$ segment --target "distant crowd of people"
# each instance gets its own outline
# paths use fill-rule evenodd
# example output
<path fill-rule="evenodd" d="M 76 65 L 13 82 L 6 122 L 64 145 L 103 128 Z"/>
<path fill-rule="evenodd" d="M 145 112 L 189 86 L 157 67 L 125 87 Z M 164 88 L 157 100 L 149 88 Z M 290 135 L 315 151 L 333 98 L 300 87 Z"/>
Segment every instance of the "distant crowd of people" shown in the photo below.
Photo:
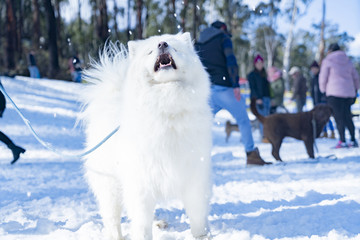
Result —
<path fill-rule="evenodd" d="M 241 134 L 241 139 L 247 154 L 247 164 L 263 165 L 268 164 L 261 157 L 258 150 L 254 145 L 250 121 L 246 112 L 245 99 L 240 95 L 238 67 L 234 53 L 230 34 L 225 23 L 217 21 L 200 33 L 200 37 L 195 45 L 200 57 L 210 76 L 211 82 L 211 98 L 210 103 L 214 115 L 222 109 L 228 110 L 236 120 Z M 331 106 L 339 135 L 339 141 L 335 148 L 352 147 L 359 147 L 355 137 L 355 127 L 352 119 L 351 106 L 355 101 L 360 84 L 359 75 L 350 60 L 340 48 L 338 44 L 334 43 L 329 46 L 327 55 L 320 65 L 315 61 L 310 65 L 312 80 L 311 78 L 310 90 L 314 105 L 326 103 Z M 254 67 L 247 77 L 250 89 L 250 98 L 256 100 L 256 107 L 259 113 L 265 116 L 280 111 L 285 111 L 284 102 L 285 85 L 281 70 L 273 66 L 266 71 L 264 67 L 264 60 L 261 55 L 255 55 L 253 63 Z M 308 89 L 307 82 L 301 69 L 294 65 L 288 73 L 293 82 L 291 101 L 295 102 L 297 112 L 302 112 L 306 103 Z M 331 120 L 323 130 L 322 137 L 335 138 L 334 127 Z M 345 127 L 350 133 L 350 141 L 346 143 L 345 134 Z M 263 135 L 263 129 L 260 123 L 260 132 L 263 143 L 268 141 Z M 328 127 L 331 132 L 329 136 L 327 131 Z"/>
<path fill-rule="evenodd" d="M 74 56 L 68 59 L 68 66 L 70 74 L 71 80 L 74 82 L 78 82 L 79 84 L 82 80 L 82 64 L 77 54 L 74 54 Z M 35 51 L 31 50 L 28 55 L 28 66 L 29 74 L 31 78 L 41 78 L 40 72 L 38 66 L 37 68 L 37 63 L 35 57 Z"/>

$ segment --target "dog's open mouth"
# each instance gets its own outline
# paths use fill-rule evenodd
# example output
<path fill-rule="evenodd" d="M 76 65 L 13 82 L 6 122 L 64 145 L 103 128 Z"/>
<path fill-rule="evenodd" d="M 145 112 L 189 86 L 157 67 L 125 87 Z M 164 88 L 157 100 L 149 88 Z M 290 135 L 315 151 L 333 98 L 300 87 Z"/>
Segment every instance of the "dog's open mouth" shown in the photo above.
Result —
<path fill-rule="evenodd" d="M 173 68 L 173 69 L 177 69 L 176 65 L 172 57 L 169 53 L 164 53 L 160 55 L 159 55 L 154 66 L 154 71 L 156 72 L 162 69 Z"/>

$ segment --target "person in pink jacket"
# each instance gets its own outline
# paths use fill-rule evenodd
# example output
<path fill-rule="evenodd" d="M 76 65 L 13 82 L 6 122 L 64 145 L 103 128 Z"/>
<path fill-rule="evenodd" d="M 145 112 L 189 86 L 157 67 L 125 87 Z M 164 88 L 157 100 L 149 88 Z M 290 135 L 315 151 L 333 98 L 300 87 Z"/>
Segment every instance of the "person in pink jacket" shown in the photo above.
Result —
<path fill-rule="evenodd" d="M 329 46 L 328 53 L 321 65 L 319 77 L 319 87 L 321 92 L 326 94 L 327 102 L 332 108 L 340 139 L 335 148 L 354 147 L 358 147 L 358 144 L 355 138 L 355 127 L 352 119 L 351 106 L 355 101 L 360 84 L 359 76 L 351 61 L 347 56 L 344 51 L 341 51 L 339 46 L 336 42 Z M 347 145 L 345 138 L 345 127 L 350 132 L 351 140 Z"/>

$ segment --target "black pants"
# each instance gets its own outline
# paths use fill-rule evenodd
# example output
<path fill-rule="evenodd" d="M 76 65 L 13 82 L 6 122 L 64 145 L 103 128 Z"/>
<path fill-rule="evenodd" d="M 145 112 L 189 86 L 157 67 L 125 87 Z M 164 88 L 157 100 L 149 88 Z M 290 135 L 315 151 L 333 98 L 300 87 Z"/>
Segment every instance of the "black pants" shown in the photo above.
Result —
<path fill-rule="evenodd" d="M 351 137 L 351 141 L 355 141 L 355 128 L 354 124 L 352 120 L 351 106 L 354 102 L 354 98 L 342 98 L 330 96 L 331 97 L 327 97 L 327 103 L 332 107 L 337 128 L 340 137 L 340 141 L 345 142 L 345 129 L 346 127 L 349 131 Z"/>
<path fill-rule="evenodd" d="M 4 142 L 9 148 L 14 145 L 12 141 L 2 132 L 0 130 L 0 141 Z"/>

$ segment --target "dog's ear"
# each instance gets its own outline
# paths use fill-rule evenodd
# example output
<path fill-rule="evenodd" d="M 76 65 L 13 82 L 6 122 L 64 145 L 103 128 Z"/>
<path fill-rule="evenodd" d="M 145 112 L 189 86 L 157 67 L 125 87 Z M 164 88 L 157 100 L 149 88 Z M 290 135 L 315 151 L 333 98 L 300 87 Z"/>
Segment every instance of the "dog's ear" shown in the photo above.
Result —
<path fill-rule="evenodd" d="M 327 103 L 328 108 L 329 107 L 331 114 L 332 115 L 334 115 L 333 108 L 329 105 Z"/>
<path fill-rule="evenodd" d="M 184 32 L 186 33 L 182 33 L 180 36 L 180 39 L 186 43 L 188 45 L 192 47 L 193 45 L 191 38 L 191 36 L 189 32 Z"/>
<path fill-rule="evenodd" d="M 328 122 L 329 119 L 332 113 L 332 111 L 330 107 L 326 105 L 322 104 L 324 105 L 318 105 L 312 110 L 314 111 L 313 113 L 314 117 L 317 122 Z"/>

